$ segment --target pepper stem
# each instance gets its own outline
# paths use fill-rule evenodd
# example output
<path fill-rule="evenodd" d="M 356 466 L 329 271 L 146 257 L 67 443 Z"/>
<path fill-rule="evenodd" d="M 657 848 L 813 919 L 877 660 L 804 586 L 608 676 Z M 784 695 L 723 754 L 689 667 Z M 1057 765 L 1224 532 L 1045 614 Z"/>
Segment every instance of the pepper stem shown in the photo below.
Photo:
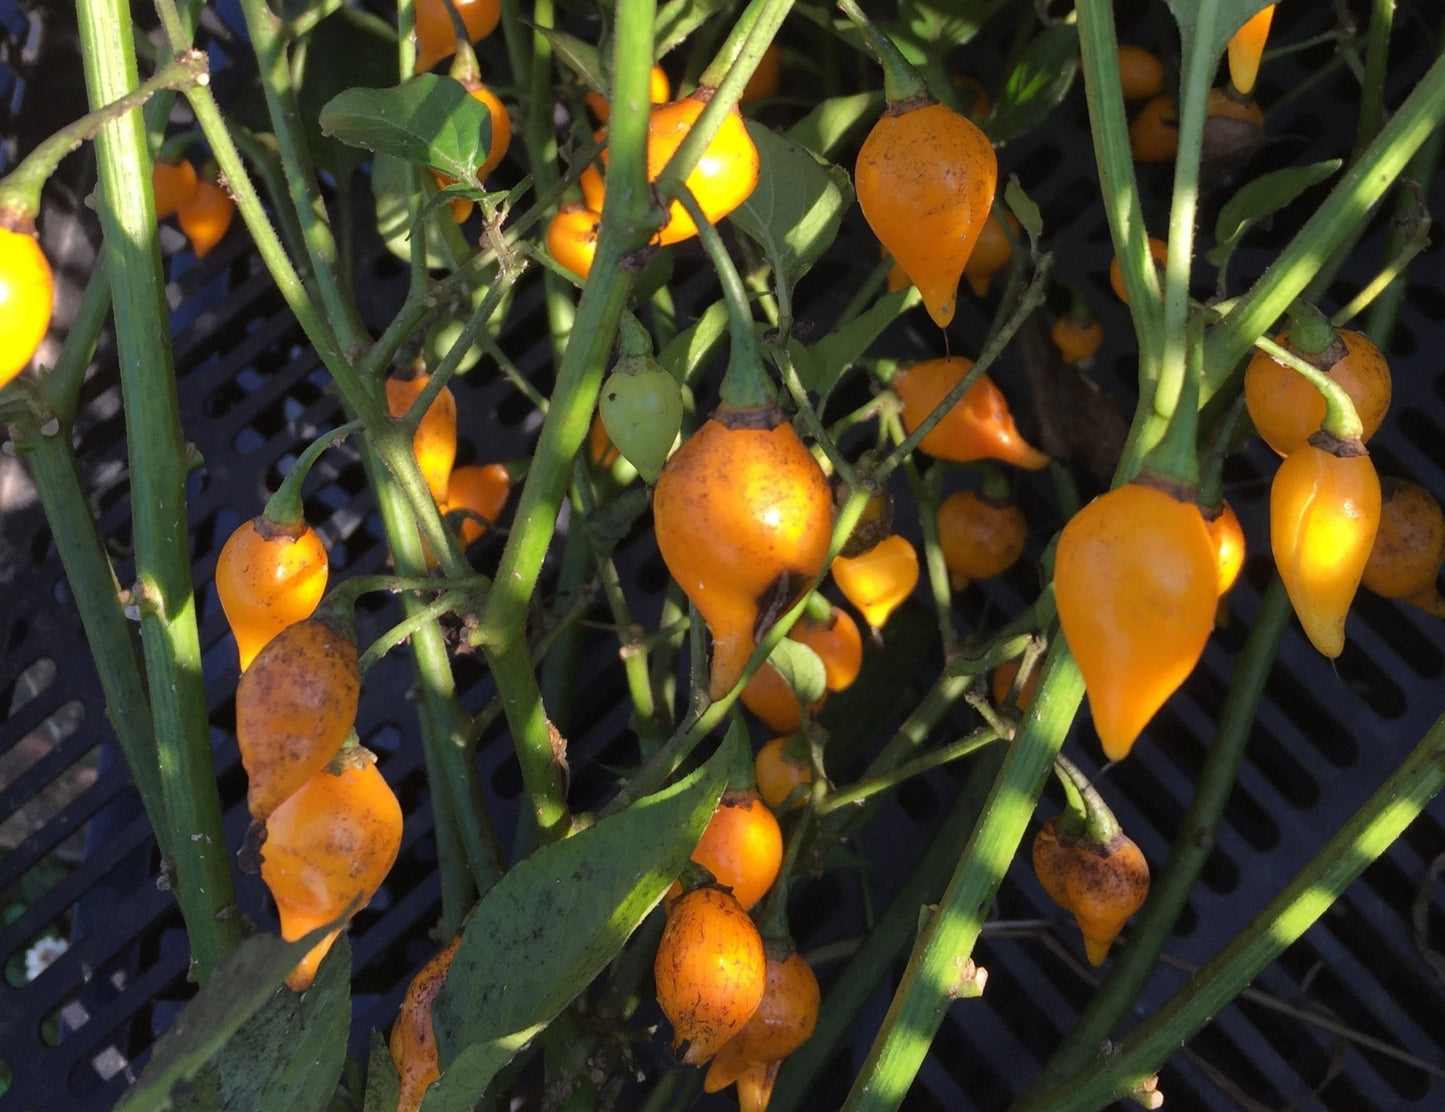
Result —
<path fill-rule="evenodd" d="M 1198 357 L 1202 349 L 1202 323 L 1196 316 L 1190 320 L 1189 349 L 1191 356 L 1183 374 L 1178 393 L 1163 436 L 1141 462 L 1140 473 L 1181 500 L 1192 498 L 1198 486 L 1199 472 L 1197 446 L 1199 383 L 1202 369 Z"/>
<path fill-rule="evenodd" d="M 1060 833 L 1068 837 L 1081 838 L 1100 845 L 1108 845 L 1122 833 L 1119 823 L 1090 781 L 1070 760 L 1060 754 L 1055 757 L 1054 771 L 1064 789 L 1068 802 L 1066 809 L 1060 820 Z"/>
<path fill-rule="evenodd" d="M 481 86 L 481 76 L 480 69 L 470 37 L 464 22 L 452 0 L 445 0 L 445 5 L 452 23 L 456 42 L 456 49 L 453 62 L 448 71 L 450 76 L 470 92 Z"/>
<path fill-rule="evenodd" d="M 197 129 L 190 129 L 168 137 L 162 144 L 156 156 L 157 161 L 173 164 L 178 164 L 192 145 L 200 141 L 203 137 L 202 132 Z"/>
<path fill-rule="evenodd" d="M 317 438 L 301 453 L 276 490 L 268 500 L 262 514 L 267 523 L 285 530 L 295 530 L 305 520 L 301 490 L 309 471 L 325 450 L 350 434 L 363 428 L 363 424 L 359 420 L 346 423 L 321 435 Z"/>
<path fill-rule="evenodd" d="M 1324 397 L 1327 410 L 1320 428 L 1343 440 L 1359 440 L 1363 438 L 1363 427 L 1352 400 L 1343 387 L 1326 373 L 1292 350 L 1261 336 L 1255 340 L 1255 346 L 1279 362 L 1298 372 L 1309 380 Z"/>
<path fill-rule="evenodd" d="M 143 104 L 155 93 L 164 89 L 179 90 L 201 83 L 208 74 L 208 58 L 203 52 L 192 50 L 180 54 L 148 80 L 140 84 L 130 93 L 83 116 L 55 132 L 33 149 L 17 167 L 0 182 L 0 216 L 8 226 L 32 225 L 40 207 L 40 197 L 43 187 L 64 157 L 97 134 L 106 123 L 119 118 Z"/>
<path fill-rule="evenodd" d="M 740 58 L 761 12 L 766 4 L 766 0 L 753 0 L 744 10 L 733 25 L 728 35 L 698 80 L 698 87 L 716 88 Z"/>
<path fill-rule="evenodd" d="M 885 100 L 890 108 L 899 103 L 926 98 L 932 100 L 923 78 L 887 35 L 877 29 L 853 0 L 837 0 L 838 7 L 858 29 L 867 45 L 877 58 L 884 71 L 884 86 Z"/>
<path fill-rule="evenodd" d="M 622 361 L 637 359 L 650 360 L 654 354 L 652 337 L 632 312 L 624 311 L 619 320 L 619 337 L 618 342 L 619 354 Z"/>
<path fill-rule="evenodd" d="M 766 375 L 750 306 L 742 280 L 719 235 L 685 184 L 678 189 L 677 198 L 697 226 L 700 240 L 712 263 L 722 285 L 729 318 L 730 352 L 728 366 L 720 386 L 720 397 L 723 404 L 732 410 L 762 410 L 776 405 L 776 389 Z"/>
<path fill-rule="evenodd" d="M 1287 343 L 1291 349 L 1323 370 L 1328 369 L 1348 352 L 1331 323 L 1317 307 L 1301 299 L 1291 304 L 1287 311 L 1292 323 Z"/>

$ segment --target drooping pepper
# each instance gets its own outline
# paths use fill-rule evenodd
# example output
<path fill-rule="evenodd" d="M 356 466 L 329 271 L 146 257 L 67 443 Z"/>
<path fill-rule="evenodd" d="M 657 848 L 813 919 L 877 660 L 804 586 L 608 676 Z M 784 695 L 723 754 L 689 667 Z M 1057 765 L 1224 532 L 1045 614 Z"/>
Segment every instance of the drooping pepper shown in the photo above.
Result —
<path fill-rule="evenodd" d="M 904 537 L 894 534 L 858 557 L 836 556 L 831 566 L 831 574 L 840 591 L 862 614 L 876 641 L 880 636 L 880 631 L 894 611 L 909 598 L 920 577 L 919 561 L 915 547 Z"/>
<path fill-rule="evenodd" d="M 1270 3 L 1250 17 L 1229 39 L 1227 45 L 1228 65 L 1232 84 L 1241 93 L 1248 94 L 1252 91 L 1256 82 L 1262 56 L 1271 26 L 1275 5 Z"/>
<path fill-rule="evenodd" d="M 1293 607 L 1311 643 L 1324 655 L 1334 659 L 1343 651 L 1346 617 L 1370 554 L 1381 516 L 1381 486 L 1373 464 L 1361 440 L 1343 440 L 1322 429 L 1283 460 L 1271 484 L 1270 511 L 1271 544 L 1276 565 Z"/>
<path fill-rule="evenodd" d="M 1039 882 L 1051 899 L 1066 911 L 1072 912 L 1083 936 L 1087 958 L 1095 968 L 1103 964 L 1113 943 L 1130 917 L 1143 906 L 1150 888 L 1149 866 L 1138 846 L 1125 834 L 1096 791 L 1072 765 L 1060 758 L 1060 776 L 1070 789 L 1070 805 L 1062 814 L 1049 819 L 1037 833 L 1032 848 L 1032 859 Z"/>
<path fill-rule="evenodd" d="M 394 864 L 400 847 L 403 819 L 399 801 L 376 767 L 375 755 L 363 747 L 354 745 L 309 780 L 267 818 L 260 873 L 276 902 L 283 938 L 291 942 L 349 912 L 353 915 L 371 900 Z M 342 927 L 323 937 L 288 976 L 286 984 L 296 992 L 305 991 Z"/>
<path fill-rule="evenodd" d="M 958 285 L 990 214 L 997 183 L 997 159 L 988 137 L 971 120 L 931 96 L 921 78 L 886 35 L 877 30 L 851 2 L 840 6 L 859 28 L 884 68 L 886 109 L 863 142 L 855 167 L 855 187 L 860 208 L 874 234 L 917 286 L 929 314 L 939 327 L 947 327 L 955 314 Z"/>
<path fill-rule="evenodd" d="M 1028 443 L 1019 433 L 1006 398 L 987 374 L 981 374 L 918 445 L 922 451 L 937 458 L 961 463 L 993 458 L 1031 471 L 1048 467 L 1049 457 Z M 974 364 L 967 358 L 956 356 L 945 359 L 928 360 L 910 365 L 895 376 L 890 385 L 902 402 L 901 416 L 905 428 L 910 434 L 942 403 L 950 391 L 962 381 Z"/>
<path fill-rule="evenodd" d="M 241 671 L 246 671 L 262 648 L 285 628 L 311 616 L 323 597 L 329 577 L 329 562 L 325 545 L 304 518 L 289 524 L 272 521 L 264 513 L 240 525 L 225 542 L 217 559 L 215 578 L 217 593 L 238 646 Z"/>
<path fill-rule="evenodd" d="M 717 700 L 737 683 L 759 636 L 796 601 L 822 569 L 832 528 L 833 500 L 826 476 L 791 426 L 776 407 L 737 410 L 723 406 L 667 460 L 654 490 L 654 524 L 659 550 L 671 574 L 707 622 L 713 641 L 709 694 Z"/>
<path fill-rule="evenodd" d="M 242 763 L 248 777 L 247 805 L 254 821 L 261 822 L 338 754 L 354 724 L 359 700 L 360 678 L 357 650 L 348 632 L 338 628 L 336 614 L 324 618 L 309 618 L 287 627 L 267 643 L 238 682 L 235 699 L 237 737 Z"/>
<path fill-rule="evenodd" d="M 1097 733 L 1110 760 L 1124 758 L 1147 723 L 1194 669 L 1212 629 L 1217 600 L 1218 567 L 1215 549 L 1197 507 L 1144 480 L 1135 480 L 1098 497 L 1073 516 L 1060 534 L 1055 559 L 1055 591 L 1061 627 L 1083 676 Z"/>

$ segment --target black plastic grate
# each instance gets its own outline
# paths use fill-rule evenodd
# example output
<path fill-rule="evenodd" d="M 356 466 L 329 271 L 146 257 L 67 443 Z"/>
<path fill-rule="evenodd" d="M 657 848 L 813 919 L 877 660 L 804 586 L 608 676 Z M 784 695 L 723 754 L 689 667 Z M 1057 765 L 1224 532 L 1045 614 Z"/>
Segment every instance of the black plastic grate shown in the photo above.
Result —
<path fill-rule="evenodd" d="M 12 1078 L 0 1108 L 85 1112 L 110 1105 L 187 998 L 185 942 L 171 895 L 157 888 L 155 846 L 114 750 L 80 628 L 43 519 L 17 468 L 0 469 L 2 567 L 12 605 L 0 614 L 0 911 L 0 1075 Z M 1445 935 L 1445 899 L 1429 871 L 1445 847 L 1445 808 L 1438 801 L 1298 944 L 1166 1067 L 1162 1083 L 1171 1109 L 1438 1109 L 1445 1100 L 1440 1030 L 1445 987 L 1420 955 L 1411 910 L 1420 899 L 1434 944 Z M 1445 632 L 1437 620 L 1366 595 L 1351 616 L 1347 649 L 1334 669 L 1290 629 L 1215 850 L 1140 1007 L 1155 1007 L 1284 885 L 1435 719 L 1445 661 Z M 239 233 L 200 264 L 173 256 L 169 297 L 186 434 L 207 457 L 191 480 L 192 539 L 216 767 L 233 845 L 245 830 L 244 783 L 230 731 L 236 660 L 210 580 L 216 552 L 233 527 L 256 511 L 304 442 L 340 419 L 325 376 Z M 1022 865 L 999 892 L 998 921 L 1051 924 L 1050 930 L 986 931 L 977 956 L 991 973 L 986 997 L 951 1010 L 906 1105 L 912 1109 L 1000 1109 L 1029 1080 L 1088 998 L 1093 972 L 1083 964 L 1071 929 Z M 402 854 L 390 880 L 351 930 L 356 970 L 352 1054 L 362 1056 L 370 1030 L 388 1027 L 410 973 L 430 955 L 439 897 L 424 774 L 403 700 L 413 676 L 399 655 L 368 675 L 358 724 L 408 815 Z M 1205 754 L 1230 672 L 1269 575 L 1265 499 L 1274 459 L 1258 447 L 1230 467 L 1227 490 L 1255 550 L 1199 671 L 1164 711 L 1129 761 L 1108 772 L 1109 798 L 1151 861 L 1162 860 Z M 1108 234 L 1100 210 L 1081 98 L 1076 93 L 1044 134 L 1003 150 L 1002 159 L 1043 207 L 1061 272 L 1085 286 L 1110 335 L 1096 372 L 1122 391 L 1133 378 L 1127 315 L 1107 291 Z M 805 949 L 860 935 L 865 894 L 881 909 L 943 814 L 958 778 L 946 772 L 899 792 L 860 839 L 865 871 L 830 874 L 801 886 L 794 927 Z M 1397 404 L 1376 442 L 1381 473 L 1410 474 L 1445 495 L 1445 377 L 1426 369 L 1445 309 L 1437 252 L 1416 261 L 1393 349 Z M 590 713 L 570 731 L 574 778 L 585 804 L 606 797 L 609 768 L 625 761 L 626 699 L 607 634 L 592 630 L 584 646 L 575 701 Z M 382 533 L 354 452 L 330 451 L 307 488 L 306 513 L 327 543 L 336 577 L 383 569 Z M 118 388 L 103 349 L 77 430 L 87 486 L 125 582 L 130 520 Z M 537 426 L 529 407 L 486 361 L 457 385 L 465 461 L 525 457 Z M 872 245 L 854 212 L 843 243 L 800 291 L 800 324 L 826 328 L 841 294 L 872 265 Z M 1338 81 L 1293 107 L 1270 131 L 1299 137 L 1295 162 L 1336 154 L 1333 120 L 1353 118 Z M 544 391 L 550 362 L 541 303 L 533 287 L 520 292 L 503 348 Z M 813 1109 L 837 1108 L 889 1001 L 880 988 L 808 1102 Z M 510 829 L 522 783 L 501 726 L 486 737 L 479 756 L 502 830 Z M 1021 567 L 959 605 L 970 617 L 1010 615 L 1033 596 L 1035 572 Z M 655 597 L 664 576 L 647 543 L 618 554 L 628 588 Z M 376 306 L 400 299 L 402 273 L 374 244 L 363 283 Z M 1265 104 L 1326 59 L 1318 50 L 1264 71 Z M 1020 491 L 1037 510 L 1031 556 L 1059 526 L 1041 481 L 1024 479 Z M 27 984 L 23 955 L 44 934 L 68 939 L 69 950 Z M 275 924 L 258 878 L 237 878 L 242 911 L 265 929 Z M 477 710 L 491 692 L 480 666 L 464 659 L 456 668 L 465 706 Z M 937 337 L 909 324 L 884 341 L 903 355 L 933 354 Z M 1285 8 L 1277 37 L 1305 39 L 1328 15 Z M 1400 84 L 1418 74 L 1429 51 L 1401 35 Z M 1168 198 L 1163 172 L 1144 173 L 1147 211 L 1159 220 Z M 989 307 L 964 306 L 955 337 L 982 335 Z M 1235 263 L 1240 274 L 1266 260 L 1277 242 L 1265 233 Z M 1098 751 L 1085 718 L 1070 749 L 1084 764 Z M 362 611 L 363 640 L 391 623 L 394 609 Z M 666 1069 L 661 1045 L 636 1049 L 646 1070 Z M 1385 1050 L 1343 1040 L 1343 1028 L 1370 1036 Z M 683 281 L 677 303 L 693 305 L 699 284 Z M 1015 391 L 1018 368 L 1004 365 L 999 380 Z M 725 1108 L 729 1096 L 698 1101 L 698 1107 Z"/>

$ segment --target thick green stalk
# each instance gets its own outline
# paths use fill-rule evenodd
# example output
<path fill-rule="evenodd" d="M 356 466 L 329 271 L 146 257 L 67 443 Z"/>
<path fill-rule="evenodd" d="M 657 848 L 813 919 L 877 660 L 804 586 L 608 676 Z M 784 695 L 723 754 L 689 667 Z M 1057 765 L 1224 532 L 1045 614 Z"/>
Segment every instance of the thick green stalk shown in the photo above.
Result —
<path fill-rule="evenodd" d="M 475 763 L 470 756 L 468 723 L 457 705 L 453 674 L 442 634 L 434 619 L 413 632 L 411 642 L 418 678 L 417 710 L 427 775 L 431 790 L 443 895 L 443 931 L 454 934 L 477 895 L 485 893 L 505 869 L 480 789 Z M 399 575 L 424 575 L 425 562 L 410 508 L 372 452 L 364 455 Z M 403 595 L 403 606 L 409 616 L 425 608 L 427 604 L 409 593 Z"/>
<path fill-rule="evenodd" d="M 1364 150 L 1378 134 L 1384 122 L 1384 87 L 1389 61 L 1389 50 L 1396 0 L 1373 0 L 1366 47 L 1365 70 L 1360 97 L 1360 114 L 1355 149 L 1356 154 Z"/>
<path fill-rule="evenodd" d="M 264 0 L 241 0 L 242 13 L 256 55 L 262 87 L 282 160 L 292 206 L 300 222 L 321 303 L 342 346 L 353 359 L 370 345 L 370 337 L 358 315 L 354 299 L 350 296 L 347 276 L 341 273 L 336 244 L 326 217 L 312 158 L 300 125 L 300 112 L 292 82 L 283 25 Z"/>
<path fill-rule="evenodd" d="M 128 446 L 136 573 L 135 602 L 139 608 L 162 790 L 177 876 L 176 891 L 190 939 L 196 978 L 203 983 L 241 938 L 210 748 L 208 719 L 190 567 L 185 491 L 186 451 L 181 430 L 150 178 L 139 170 L 150 162 L 142 114 L 136 110 L 107 126 L 96 139 L 100 189 L 98 211 L 109 255 Z M 78 10 L 87 89 L 91 104 L 107 104 L 138 84 L 129 9 L 121 0 L 81 0 Z"/>
<path fill-rule="evenodd" d="M 1363 870 L 1387 850 L 1445 784 L 1445 720 L 1439 720 L 1395 771 L 1289 884 L 1252 922 L 1122 1042 L 1113 1045 L 1107 1060 L 1097 1056 L 1087 1068 L 1050 1092 L 1042 1094 L 1029 1107 L 1051 1112 L 1080 1112 L 1101 1108 L 1117 1097 L 1129 1093 L 1165 1063 L 1170 1055 L 1220 1013 L 1252 980 L 1321 917 Z"/>
<path fill-rule="evenodd" d="M 932 840 L 883 914 L 868 932 L 846 968 L 831 982 L 819 1013 L 818 1025 L 811 1039 L 790 1057 L 782 1067 L 770 1107 L 775 1112 L 791 1112 L 811 1089 L 820 1071 L 828 1064 L 839 1041 L 851 1035 L 858 1011 L 889 973 L 905 943 L 917 932 L 919 909 L 936 899 L 943 889 L 979 813 L 984 795 L 1002 762 L 986 755 L 972 772 Z"/>
<path fill-rule="evenodd" d="M 1271 326 L 1308 284 L 1322 261 L 1363 222 L 1415 153 L 1445 118 L 1445 54 L 1441 54 L 1365 152 L 1255 284 L 1239 300 L 1233 311 L 1207 334 L 1205 341 L 1205 399 L 1222 384 L 1259 335 Z"/>
<path fill-rule="evenodd" d="M 1235 662 L 1230 685 L 1188 812 L 1177 834 L 1166 867 L 1154 882 L 1148 902 L 1129 930 L 1128 946 L 1116 951 L 1108 976 L 1046 1064 L 1039 1078 L 1015 1104 L 1017 1110 L 1040 1108 L 1034 1099 L 1044 1092 L 1056 1088 L 1089 1063 L 1120 1022 L 1154 972 L 1158 958 L 1214 844 L 1214 834 L 1230 794 L 1284 628 L 1293 612 L 1277 574 L 1266 592 L 1245 648 Z"/>
<path fill-rule="evenodd" d="M 1138 191 L 1128 139 L 1128 123 L 1118 77 L 1117 43 L 1110 0 L 1080 0 L 1077 6 L 1082 68 L 1100 185 L 1116 253 L 1120 259 L 1141 355 L 1140 379 L 1152 380 L 1157 371 L 1152 365 L 1162 347 L 1163 309 L 1149 273 L 1153 266 L 1147 247 L 1148 235 Z"/>
<path fill-rule="evenodd" d="M 477 637 L 486 655 L 511 728 L 535 822 L 545 838 L 562 834 L 568 817 L 560 756 L 555 752 L 525 640 L 527 610 L 555 529 L 558 512 L 572 473 L 572 461 L 585 440 L 618 320 L 630 297 L 635 273 L 623 260 L 653 234 L 646 218 L 650 200 L 645 178 L 646 119 L 623 112 L 612 120 L 608 186 L 594 270 L 614 279 L 585 285 L 578 307 L 573 339 L 558 368 L 556 385 Z M 654 0 L 619 3 L 615 29 L 614 99 L 647 104 Z"/>
<path fill-rule="evenodd" d="M 153 741 L 151 710 L 134 631 L 125 616 L 113 570 L 84 491 L 71 442 L 71 423 L 67 417 L 51 435 L 45 435 L 30 421 L 11 427 L 12 439 L 35 484 L 79 613 L 106 701 L 106 709 L 164 858 L 172 858 L 172 826 L 166 820 L 165 796 Z"/>
<path fill-rule="evenodd" d="M 997 888 L 1016 853 L 1054 759 L 1073 720 L 1083 693 L 1082 677 L 1059 636 L 1051 648 L 1037 692 L 988 796 L 980 821 L 971 836 L 938 909 L 921 932 L 888 1013 L 846 1101 L 844 1112 L 898 1108 L 917 1074 L 945 1012 L 963 987 L 960 978 Z"/>

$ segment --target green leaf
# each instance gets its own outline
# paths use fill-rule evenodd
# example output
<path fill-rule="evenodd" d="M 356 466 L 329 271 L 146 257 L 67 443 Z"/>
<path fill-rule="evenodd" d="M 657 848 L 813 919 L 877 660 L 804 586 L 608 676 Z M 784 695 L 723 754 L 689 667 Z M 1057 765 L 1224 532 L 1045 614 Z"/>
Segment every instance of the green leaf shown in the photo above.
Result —
<path fill-rule="evenodd" d="M 372 1030 L 366 1077 L 365 1093 L 362 1112 L 396 1112 L 400 1094 L 400 1078 L 390 1055 L 387 1040 L 379 1031 Z"/>
<path fill-rule="evenodd" d="M 1016 174 L 1010 174 L 1005 188 L 1004 199 L 1008 207 L 1019 221 L 1035 247 L 1043 229 L 1041 212 L 1038 206 L 1028 195 L 1021 185 Z"/>
<path fill-rule="evenodd" d="M 1216 58 L 1222 54 L 1229 38 L 1251 17 L 1275 0 L 1215 0 L 1211 3 L 1194 0 L 1166 0 L 1166 4 L 1181 29 L 1181 56 L 1186 58 L 1191 55 L 1193 41 L 1198 33 L 1201 9 L 1206 6 L 1214 11 L 1215 17 L 1210 28 L 1210 51 Z"/>
<path fill-rule="evenodd" d="M 172 1091 L 200 1076 L 192 1088 L 217 1093 L 215 1073 L 204 1069 L 211 1058 L 237 1030 L 266 1005 L 301 958 L 328 930 L 323 926 L 293 944 L 268 934 L 250 937 L 218 966 L 208 984 L 204 985 L 154 1047 L 152 1057 L 135 1086 L 131 1088 L 117 1106 L 116 1112 L 157 1112 L 177 1106 L 172 1103 Z"/>
<path fill-rule="evenodd" d="M 284 989 L 274 992 L 265 1005 L 231 1036 L 207 1064 L 203 1072 L 214 1076 L 220 1104 L 177 1102 L 176 1108 L 212 1112 L 217 1106 L 231 1112 L 271 1112 L 281 1108 L 296 1112 L 321 1112 L 328 1107 L 344 1064 L 351 1016 L 349 988 L 352 962 L 349 943 L 344 935 L 339 938 L 320 965 L 315 981 L 304 995 Z"/>
<path fill-rule="evenodd" d="M 659 7 L 654 18 L 654 57 L 664 56 L 682 42 L 714 15 L 728 6 L 727 0 L 670 0 Z"/>
<path fill-rule="evenodd" d="M 298 44 L 297 60 L 302 72 L 297 97 L 299 112 L 317 165 L 328 172 L 343 186 L 365 158 L 359 150 L 322 135 L 319 119 L 324 105 L 343 90 L 358 86 L 381 88 L 395 85 L 399 77 L 395 28 L 380 18 L 352 8 L 342 8 L 321 21 Z"/>
<path fill-rule="evenodd" d="M 1215 233 L 1216 245 L 1205 257 L 1217 266 L 1221 264 L 1214 259 L 1218 252 L 1225 259 L 1252 225 L 1289 205 L 1308 189 L 1323 182 L 1339 171 L 1343 160 L 1331 159 L 1297 167 L 1290 167 L 1264 174 L 1241 187 L 1221 208 L 1216 221 Z"/>
<path fill-rule="evenodd" d="M 400 85 L 382 89 L 350 88 L 331 98 L 320 112 L 321 132 L 349 145 L 429 166 L 454 179 L 476 184 L 475 169 L 485 160 L 491 143 L 491 122 L 489 110 L 456 81 L 448 76 L 421 74 Z"/>
<path fill-rule="evenodd" d="M 808 348 L 812 359 L 806 364 L 798 363 L 800 378 L 806 373 L 812 376 L 812 380 L 804 379 L 806 389 L 828 393 L 844 372 L 855 363 L 886 328 L 905 311 L 919 303 L 919 292 L 912 286 L 880 297 L 875 304 L 844 327 L 830 333 Z"/>
<path fill-rule="evenodd" d="M 378 234 L 393 255 L 409 263 L 411 256 L 411 242 L 415 229 L 412 220 L 411 203 L 417 189 L 409 163 L 385 154 L 377 154 L 373 160 L 370 182 L 374 198 Z M 454 270 L 471 254 L 448 209 L 434 207 L 420 215 L 420 222 L 427 228 L 425 265 L 430 269 Z"/>
<path fill-rule="evenodd" d="M 1077 30 L 1073 25 L 1057 24 L 1043 30 L 1030 43 L 1009 75 L 988 122 L 988 136 L 998 146 L 1036 129 L 1054 108 L 1067 96 L 1079 68 L 1079 48 Z"/>
<path fill-rule="evenodd" d="M 866 125 L 871 126 L 878 118 L 884 107 L 884 99 L 881 90 L 831 98 L 823 101 L 785 133 L 790 140 L 823 158 L 829 158 L 852 136 Z"/>
<path fill-rule="evenodd" d="M 681 383 L 687 382 L 726 332 L 728 321 L 727 308 L 722 300 L 709 306 L 696 321 L 673 338 L 657 355 L 658 362 Z"/>
<path fill-rule="evenodd" d="M 900 0 L 899 15 L 913 37 L 922 43 L 941 44 L 949 50 L 972 41 L 1001 0 Z"/>
<path fill-rule="evenodd" d="M 822 698 L 826 690 L 826 675 L 823 662 L 816 652 L 806 645 L 785 637 L 771 652 L 768 659 L 796 694 L 802 704 L 809 705 Z"/>
<path fill-rule="evenodd" d="M 609 96 L 608 84 L 604 71 L 603 59 L 597 47 L 574 36 L 548 27 L 534 26 L 533 30 L 542 35 L 550 45 L 556 58 L 591 90 Z"/>
<path fill-rule="evenodd" d="M 646 798 L 563 841 L 547 845 L 517 865 L 485 895 L 468 920 L 447 979 L 432 1006 L 443 1076 L 424 1103 L 428 1112 L 471 1109 L 495 1073 L 521 1045 L 564 1009 L 610 962 L 688 860 L 721 795 L 735 759 L 734 746 L 724 743 L 704 766 L 678 784 Z"/>
<path fill-rule="evenodd" d="M 835 238 L 845 209 L 851 204 L 855 195 L 846 171 L 821 160 L 806 148 L 750 119 L 744 123 L 760 154 L 759 182 L 749 198 L 729 216 L 732 222 L 764 248 L 778 281 L 791 285 L 808 270 Z"/>

